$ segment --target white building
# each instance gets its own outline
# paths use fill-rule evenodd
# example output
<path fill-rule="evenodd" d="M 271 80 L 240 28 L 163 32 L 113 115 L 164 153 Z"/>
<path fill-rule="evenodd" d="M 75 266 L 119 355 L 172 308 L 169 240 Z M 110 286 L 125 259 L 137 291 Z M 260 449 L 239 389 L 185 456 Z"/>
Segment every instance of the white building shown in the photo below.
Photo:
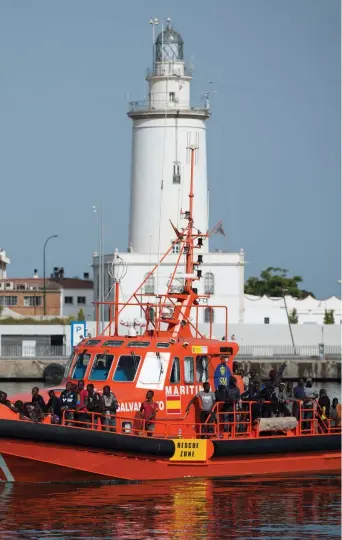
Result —
<path fill-rule="evenodd" d="M 128 299 L 175 240 L 175 234 L 169 220 L 179 229 L 184 222 L 182 216 L 189 206 L 190 177 L 189 146 L 196 146 L 194 177 L 194 209 L 195 227 L 205 233 L 209 227 L 206 143 L 206 123 L 210 116 L 208 98 L 202 105 L 194 106 L 190 98 L 192 75 L 184 60 L 183 39 L 168 22 L 166 29 L 159 34 L 155 42 L 153 67 L 147 70 L 148 100 L 132 102 L 128 114 L 133 123 L 132 143 L 131 191 L 128 253 L 120 254 L 127 264 L 127 273 L 121 285 L 124 300 Z M 209 252 L 209 242 L 205 241 L 200 253 L 203 254 L 202 278 L 196 285 L 200 294 L 211 293 L 210 305 L 228 307 L 228 324 L 288 324 L 284 300 L 244 296 L 244 252 L 235 253 Z M 296 307 L 300 323 L 323 323 L 325 307 L 335 310 L 335 323 L 339 324 L 341 319 L 341 301 L 336 298 L 318 302 L 310 297 L 302 302 L 288 297 L 287 303 L 289 312 Z M 156 276 L 145 283 L 140 293 L 164 293 L 177 257 L 178 245 L 173 245 L 172 252 L 161 265 Z M 99 281 L 99 255 L 93 257 L 95 301 L 100 299 L 103 287 L 103 299 L 113 300 L 113 280 L 107 272 L 113 259 L 112 255 L 104 255 L 104 269 L 102 285 Z M 207 308 L 202 298 L 203 308 L 199 316 L 199 322 L 206 325 L 211 319 L 215 326 L 214 333 L 221 337 L 224 332 L 225 311 L 216 307 Z M 108 309 L 104 316 L 108 319 Z"/>
<path fill-rule="evenodd" d="M 1 248 L 0 249 L 0 280 L 2 279 L 6 279 L 7 275 L 7 265 L 10 264 L 10 260 L 6 255 L 6 251 Z"/>

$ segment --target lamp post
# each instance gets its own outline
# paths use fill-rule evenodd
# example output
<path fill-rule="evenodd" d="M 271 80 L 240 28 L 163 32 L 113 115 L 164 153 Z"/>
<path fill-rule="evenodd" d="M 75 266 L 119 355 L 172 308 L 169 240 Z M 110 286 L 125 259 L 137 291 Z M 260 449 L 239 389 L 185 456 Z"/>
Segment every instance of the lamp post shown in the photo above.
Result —
<path fill-rule="evenodd" d="M 294 352 L 294 355 L 296 355 L 296 349 L 293 335 L 290 321 L 287 306 L 286 299 L 286 295 L 287 289 L 283 289 L 283 296 L 284 302 L 287 318 L 289 329 L 291 337 L 292 344 Z"/>
<path fill-rule="evenodd" d="M 102 331 L 104 322 L 104 306 L 105 294 L 104 271 L 104 264 L 103 241 L 103 200 L 101 196 L 100 204 L 99 207 L 93 205 L 93 212 L 97 214 L 98 220 L 99 249 L 98 264 L 98 274 L 99 296 L 98 301 L 100 302 L 99 309 L 99 328 L 100 332 Z"/>
<path fill-rule="evenodd" d="M 51 236 L 47 238 L 44 244 L 43 253 L 43 311 L 44 317 L 46 314 L 46 247 L 48 242 L 53 238 L 57 238 L 59 236 L 57 235 L 51 235 Z"/>

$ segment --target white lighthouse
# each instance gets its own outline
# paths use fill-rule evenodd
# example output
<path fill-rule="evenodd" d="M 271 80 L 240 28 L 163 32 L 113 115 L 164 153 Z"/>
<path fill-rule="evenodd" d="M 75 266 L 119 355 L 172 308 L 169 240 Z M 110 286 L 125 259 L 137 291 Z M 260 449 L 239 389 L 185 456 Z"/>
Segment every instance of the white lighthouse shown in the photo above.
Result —
<path fill-rule="evenodd" d="M 208 231 L 208 202 L 206 140 L 206 121 L 210 115 L 208 101 L 201 106 L 192 106 L 190 98 L 190 90 L 192 75 L 184 60 L 184 43 L 180 34 L 173 28 L 169 19 L 154 43 L 154 55 L 152 68 L 148 69 L 146 78 L 148 85 L 148 100 L 143 102 L 132 102 L 128 115 L 133 121 L 130 222 L 129 231 L 129 246 L 133 252 L 144 254 L 165 252 L 170 246 L 175 236 L 169 221 L 181 228 L 181 212 L 187 210 L 190 178 L 189 145 L 196 145 L 195 206 L 194 216 L 196 227 L 203 232 Z"/>

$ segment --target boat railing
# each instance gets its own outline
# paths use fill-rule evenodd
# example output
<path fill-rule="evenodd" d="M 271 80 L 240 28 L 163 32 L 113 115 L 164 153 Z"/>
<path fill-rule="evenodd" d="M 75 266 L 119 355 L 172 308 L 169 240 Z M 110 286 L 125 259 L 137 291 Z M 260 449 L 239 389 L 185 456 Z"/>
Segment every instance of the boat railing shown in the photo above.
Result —
<path fill-rule="evenodd" d="M 158 302 L 148 301 L 152 294 L 140 293 L 129 301 L 116 303 L 111 301 L 95 302 L 96 310 L 96 335 L 101 335 L 99 311 L 102 305 L 106 315 L 107 324 L 102 332 L 103 335 L 114 336 L 117 329 L 115 327 L 115 319 L 114 315 L 116 305 L 119 310 L 120 321 L 125 318 L 125 308 L 127 316 L 132 316 L 131 308 L 139 308 L 146 318 L 146 322 L 151 332 L 162 330 L 161 325 L 168 325 L 172 320 L 177 319 L 182 315 L 182 305 L 177 304 L 177 299 L 184 293 L 175 293 L 167 295 L 162 294 L 158 295 Z M 187 319 L 187 323 L 192 330 L 194 337 L 199 338 L 204 337 L 199 328 L 203 320 L 203 316 L 200 316 L 200 310 L 205 310 L 209 307 L 212 311 L 209 313 L 219 310 L 223 311 L 222 318 L 222 324 L 224 328 L 225 335 L 228 336 L 228 310 L 227 306 L 221 305 L 209 305 L 206 303 L 201 304 L 201 299 L 208 299 L 208 295 L 198 295 L 199 303 L 191 307 L 191 318 Z M 214 319 L 211 314 L 207 323 L 208 327 L 207 337 L 213 339 L 213 329 Z M 127 328 L 122 325 L 123 335 L 127 335 Z"/>
<path fill-rule="evenodd" d="M 100 412 L 92 412 L 82 413 L 81 417 L 78 412 L 73 410 L 64 410 L 61 419 L 61 425 L 71 427 L 125 435 L 173 439 L 178 438 L 209 438 L 226 439 L 253 438 L 262 436 L 263 430 L 261 422 L 273 418 L 281 418 L 285 426 L 288 419 L 292 418 L 292 424 L 287 428 L 283 426 L 278 429 L 276 423 L 274 429 L 268 429 L 269 432 L 273 431 L 273 436 L 284 436 L 277 432 L 286 431 L 292 436 L 315 435 L 328 435 L 341 432 L 341 424 L 335 425 L 334 421 L 326 417 L 316 399 L 308 402 L 292 399 L 280 402 L 285 406 L 291 405 L 293 413 L 280 417 L 276 417 L 279 401 L 241 401 L 237 403 L 216 402 L 205 422 L 186 420 L 171 421 L 166 419 L 155 419 L 149 421 L 137 415 L 133 417 L 123 416 L 119 414 L 104 415 Z"/>

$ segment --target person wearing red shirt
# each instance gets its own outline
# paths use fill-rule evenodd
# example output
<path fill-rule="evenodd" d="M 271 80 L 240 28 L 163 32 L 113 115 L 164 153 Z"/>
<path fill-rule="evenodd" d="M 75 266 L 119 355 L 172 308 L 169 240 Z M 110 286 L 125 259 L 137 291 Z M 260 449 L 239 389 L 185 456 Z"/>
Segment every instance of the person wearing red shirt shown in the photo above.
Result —
<path fill-rule="evenodd" d="M 77 394 L 78 396 L 76 408 L 77 414 L 76 418 L 80 423 L 79 427 L 89 427 L 89 425 L 85 422 L 89 422 L 90 418 L 87 412 L 88 392 L 84 385 L 84 380 L 79 380 L 77 387 Z"/>
<path fill-rule="evenodd" d="M 154 392 L 150 390 L 146 395 L 146 400 L 142 404 L 140 410 L 141 416 L 145 421 L 145 428 L 148 436 L 152 436 L 153 432 L 155 428 L 155 423 L 152 421 L 155 420 L 156 414 L 159 410 L 159 407 L 157 403 L 153 401 Z"/>

